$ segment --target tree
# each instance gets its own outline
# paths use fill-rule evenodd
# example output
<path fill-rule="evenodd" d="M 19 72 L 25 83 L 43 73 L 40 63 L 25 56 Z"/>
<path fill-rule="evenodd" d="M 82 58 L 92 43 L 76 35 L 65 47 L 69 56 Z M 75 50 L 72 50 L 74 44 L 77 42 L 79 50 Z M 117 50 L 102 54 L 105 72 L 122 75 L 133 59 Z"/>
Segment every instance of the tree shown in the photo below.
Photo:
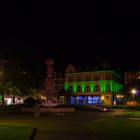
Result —
<path fill-rule="evenodd" d="M 59 97 L 60 98 L 60 97 L 64 97 L 64 101 L 65 100 L 64 102 L 67 104 L 70 104 L 71 96 L 73 96 L 73 94 L 70 90 L 66 91 L 64 89 L 62 90 L 58 93 Z M 60 100 L 61 100 L 62 99 L 60 99 Z"/>
<path fill-rule="evenodd" d="M 5 59 L 0 58 L 0 91 L 1 97 L 2 101 L 1 99 L 1 104 L 4 105 L 4 95 L 6 91 L 5 90 L 5 84 L 7 83 L 8 79 L 8 72 L 6 68 L 7 68 L 7 63 L 9 62 Z"/>
<path fill-rule="evenodd" d="M 18 95 L 24 92 L 26 88 L 25 84 L 26 82 L 25 77 L 25 73 L 26 75 L 25 71 L 22 70 L 21 63 L 19 59 L 14 57 L 15 58 L 10 58 L 9 61 L 8 61 L 4 59 L 0 59 L 0 93 L 2 97 L 2 105 L 4 105 L 4 95 L 7 94 L 12 94 L 13 98 L 13 104 L 15 100 L 15 95 Z"/>
<path fill-rule="evenodd" d="M 5 87 L 4 83 L 0 81 L 0 92 L 1 100 L 0 101 L 1 105 L 4 105 L 4 95 Z"/>
<path fill-rule="evenodd" d="M 71 98 L 73 95 L 74 94 L 70 91 L 67 91 L 65 95 L 66 101 L 67 99 L 67 104 L 70 104 L 71 100 Z"/>
<path fill-rule="evenodd" d="M 36 99 L 41 98 L 41 96 L 45 95 L 44 94 L 44 93 L 43 89 L 39 89 L 31 88 L 29 90 L 29 96 L 30 96 Z"/>
<path fill-rule="evenodd" d="M 10 95 L 12 95 L 13 103 L 15 103 L 15 95 L 20 95 L 20 91 L 18 87 L 17 87 L 13 81 L 11 81 L 7 83 L 6 86 L 6 93 Z"/>
<path fill-rule="evenodd" d="M 36 105 L 37 103 L 37 102 L 33 97 L 29 97 L 25 99 L 24 102 L 27 106 L 32 107 Z"/>

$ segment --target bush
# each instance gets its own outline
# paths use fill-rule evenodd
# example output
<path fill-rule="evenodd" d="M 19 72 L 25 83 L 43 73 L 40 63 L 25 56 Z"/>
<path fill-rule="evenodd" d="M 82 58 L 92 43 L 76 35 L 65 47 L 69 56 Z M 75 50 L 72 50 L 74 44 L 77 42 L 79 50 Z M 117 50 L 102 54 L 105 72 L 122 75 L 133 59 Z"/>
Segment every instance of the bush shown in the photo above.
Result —
<path fill-rule="evenodd" d="M 29 97 L 24 100 L 24 104 L 30 107 L 32 107 L 36 105 L 37 103 L 37 102 L 34 98 L 30 97 Z"/>

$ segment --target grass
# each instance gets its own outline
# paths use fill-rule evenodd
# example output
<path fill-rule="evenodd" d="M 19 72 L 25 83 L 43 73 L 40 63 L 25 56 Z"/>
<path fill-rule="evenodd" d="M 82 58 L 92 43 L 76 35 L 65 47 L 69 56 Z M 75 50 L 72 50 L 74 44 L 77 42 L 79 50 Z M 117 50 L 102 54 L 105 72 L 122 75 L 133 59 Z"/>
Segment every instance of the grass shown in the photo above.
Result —
<path fill-rule="evenodd" d="M 119 140 L 117 139 L 122 140 L 135 140 L 139 139 L 140 122 L 140 120 L 135 120 L 119 119 L 101 119 L 103 120 L 92 121 L 94 122 L 89 122 L 85 124 L 84 125 L 92 131 L 95 136 L 98 136 L 96 137 L 100 139 L 98 140 Z"/>
<path fill-rule="evenodd" d="M 116 116 L 123 117 L 129 117 L 134 118 L 132 117 L 136 118 L 140 118 L 140 111 L 134 111 L 136 112 L 129 111 L 131 112 L 127 112 L 123 114 L 118 115 Z"/>
<path fill-rule="evenodd" d="M 29 140 L 29 138 L 32 132 L 33 128 L 30 126 L 20 126 L 10 125 L 6 125 L 0 124 L 0 140 Z"/>

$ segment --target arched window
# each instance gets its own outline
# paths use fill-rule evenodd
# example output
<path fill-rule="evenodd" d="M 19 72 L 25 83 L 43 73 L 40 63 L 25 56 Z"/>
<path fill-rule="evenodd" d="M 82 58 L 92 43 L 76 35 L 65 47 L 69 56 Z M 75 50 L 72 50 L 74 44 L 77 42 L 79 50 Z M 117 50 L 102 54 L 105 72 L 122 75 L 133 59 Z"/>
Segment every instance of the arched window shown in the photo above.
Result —
<path fill-rule="evenodd" d="M 88 84 L 85 88 L 86 93 L 87 92 L 90 92 L 90 86 Z"/>
<path fill-rule="evenodd" d="M 106 87 L 106 91 L 109 92 L 110 90 L 110 85 L 107 85 Z"/>
<path fill-rule="evenodd" d="M 129 73 L 128 78 L 131 79 L 131 74 L 130 75 Z"/>
<path fill-rule="evenodd" d="M 94 87 L 95 91 L 95 92 L 99 92 L 100 90 L 100 86 L 99 85 L 95 85 L 95 89 Z"/>
<path fill-rule="evenodd" d="M 77 88 L 78 92 L 81 92 L 81 86 L 79 84 Z"/>
<path fill-rule="evenodd" d="M 73 87 L 71 85 L 69 88 L 70 93 L 71 92 L 73 91 Z"/>

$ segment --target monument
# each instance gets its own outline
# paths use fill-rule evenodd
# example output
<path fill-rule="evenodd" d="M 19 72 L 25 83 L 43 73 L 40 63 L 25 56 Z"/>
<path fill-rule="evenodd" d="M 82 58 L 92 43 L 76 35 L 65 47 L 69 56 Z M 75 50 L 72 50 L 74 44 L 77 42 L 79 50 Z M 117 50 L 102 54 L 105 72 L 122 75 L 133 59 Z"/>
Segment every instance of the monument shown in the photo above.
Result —
<path fill-rule="evenodd" d="M 56 87 L 56 82 L 54 68 L 54 62 L 52 58 L 50 58 L 46 61 L 47 69 L 47 73 L 45 81 L 45 92 L 46 100 L 44 104 L 42 105 L 47 106 L 57 106 L 58 103 L 57 90 L 55 87 Z"/>

